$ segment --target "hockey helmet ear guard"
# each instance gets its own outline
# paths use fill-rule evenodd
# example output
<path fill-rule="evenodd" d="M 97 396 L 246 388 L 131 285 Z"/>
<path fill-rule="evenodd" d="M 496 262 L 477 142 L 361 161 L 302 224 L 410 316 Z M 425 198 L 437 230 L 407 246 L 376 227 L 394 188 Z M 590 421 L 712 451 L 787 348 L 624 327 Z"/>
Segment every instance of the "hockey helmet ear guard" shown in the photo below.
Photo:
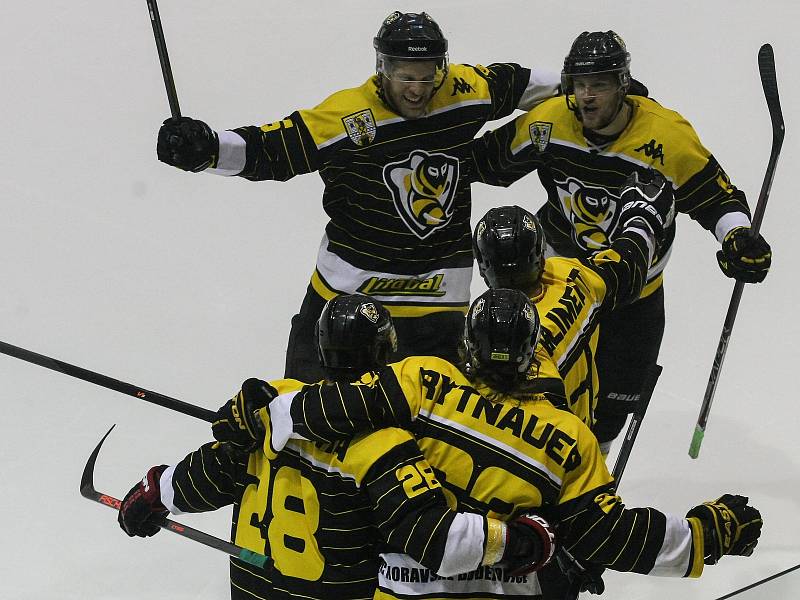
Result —
<path fill-rule="evenodd" d="M 468 371 L 499 392 L 511 392 L 527 379 L 527 374 L 533 361 L 535 348 L 539 338 L 540 324 L 538 313 L 526 295 L 517 290 L 499 288 L 488 290 L 473 302 L 468 312 L 465 325 L 464 346 Z"/>
<path fill-rule="evenodd" d="M 327 374 L 333 379 L 357 377 L 368 371 L 378 369 L 386 365 L 397 348 L 397 337 L 391 317 L 386 309 L 376 300 L 362 294 L 338 295 L 325 304 L 316 326 L 317 349 L 320 361 Z"/>
<path fill-rule="evenodd" d="M 517 206 L 504 206 L 491 209 L 479 220 L 473 235 L 473 250 L 481 275 L 488 286 L 492 288 L 511 288 L 531 293 L 541 278 L 545 262 L 545 238 L 543 230 L 535 215 Z"/>
<path fill-rule="evenodd" d="M 376 72 L 392 81 L 432 83 L 436 89 L 443 83 L 448 71 L 448 43 L 437 23 L 426 13 L 404 13 L 396 10 L 385 19 L 373 41 L 373 45 L 376 51 Z M 426 69 L 404 69 L 403 64 L 409 62 L 430 63 L 429 73 Z"/>

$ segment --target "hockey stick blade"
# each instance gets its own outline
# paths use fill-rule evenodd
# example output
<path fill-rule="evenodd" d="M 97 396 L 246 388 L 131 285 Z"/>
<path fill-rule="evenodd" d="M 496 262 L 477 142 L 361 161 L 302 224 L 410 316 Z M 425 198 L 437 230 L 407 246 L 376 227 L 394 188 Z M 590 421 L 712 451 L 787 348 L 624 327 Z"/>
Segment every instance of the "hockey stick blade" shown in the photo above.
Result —
<path fill-rule="evenodd" d="M 758 53 L 758 66 L 763 89 L 772 125 L 772 145 L 769 159 L 754 213 L 750 232 L 753 237 L 757 236 L 762 222 L 785 134 L 785 129 L 778 91 L 773 49 L 770 44 L 763 44 Z M 717 384 L 744 288 L 744 283 L 737 281 L 734 287 L 703 400 L 689 449 L 689 456 L 693 459 L 698 458 L 701 444 L 703 440 Z"/>
<path fill-rule="evenodd" d="M 254 552 L 190 527 L 166 518 L 162 518 L 154 521 L 161 528 L 220 551 L 262 569 L 268 560 L 267 556 Z M 80 492 L 83 497 L 118 511 L 121 505 L 121 501 L 113 496 L 95 490 L 93 479 L 94 468 L 102 445 L 115 426 L 113 424 L 91 453 L 83 471 L 80 484 Z"/>
<path fill-rule="evenodd" d="M 0 353 L 58 372 L 152 403 L 196 418 L 211 423 L 215 421 L 215 412 L 159 393 L 147 390 L 131 384 L 46 356 L 0 341 Z"/>

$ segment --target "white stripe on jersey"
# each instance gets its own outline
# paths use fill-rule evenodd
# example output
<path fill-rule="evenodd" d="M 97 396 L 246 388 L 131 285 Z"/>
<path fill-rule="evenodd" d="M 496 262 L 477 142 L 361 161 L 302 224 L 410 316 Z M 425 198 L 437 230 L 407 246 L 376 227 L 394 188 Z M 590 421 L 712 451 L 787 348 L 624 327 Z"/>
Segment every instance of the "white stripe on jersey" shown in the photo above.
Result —
<path fill-rule="evenodd" d="M 406 294 L 398 295 L 378 294 L 374 292 L 363 292 L 374 296 L 384 303 L 399 303 L 436 305 L 442 303 L 467 305 L 470 298 L 470 287 L 473 271 L 472 266 L 457 268 L 447 268 L 414 275 L 404 275 L 366 270 L 353 266 L 328 250 L 328 237 L 324 235 L 319 248 L 316 267 L 323 279 L 333 290 L 343 293 L 356 293 L 363 284 L 372 278 L 425 280 L 440 275 L 444 275 L 439 290 L 445 293 L 441 296 L 417 295 Z"/>

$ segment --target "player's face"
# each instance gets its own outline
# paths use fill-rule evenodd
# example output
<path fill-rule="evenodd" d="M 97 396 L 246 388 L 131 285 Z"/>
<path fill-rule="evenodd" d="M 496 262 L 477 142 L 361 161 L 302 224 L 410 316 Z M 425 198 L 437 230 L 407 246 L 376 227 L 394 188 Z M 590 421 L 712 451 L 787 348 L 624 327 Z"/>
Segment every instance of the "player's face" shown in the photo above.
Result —
<path fill-rule="evenodd" d="M 573 80 L 574 91 L 576 104 L 584 127 L 590 130 L 597 130 L 602 129 L 609 125 L 618 114 L 623 91 L 616 74 L 612 73 L 602 73 L 580 76 L 575 76 Z"/>
<path fill-rule="evenodd" d="M 386 99 L 398 114 L 407 119 L 414 119 L 424 116 L 427 105 L 431 99 L 435 90 L 435 81 L 439 75 L 436 61 L 397 61 L 389 73 L 384 73 L 384 79 L 383 83 Z"/>

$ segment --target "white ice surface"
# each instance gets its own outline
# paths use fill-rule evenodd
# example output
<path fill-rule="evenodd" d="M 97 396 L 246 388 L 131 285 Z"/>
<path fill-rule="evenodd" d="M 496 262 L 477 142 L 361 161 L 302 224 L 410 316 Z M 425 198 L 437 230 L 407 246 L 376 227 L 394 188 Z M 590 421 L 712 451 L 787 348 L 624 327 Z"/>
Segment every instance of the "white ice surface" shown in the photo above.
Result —
<path fill-rule="evenodd" d="M 625 37 L 633 56 L 633 72 L 661 102 L 685 114 L 754 207 L 770 148 L 770 126 L 756 68 L 756 52 L 763 42 L 773 43 L 788 133 L 762 231 L 773 246 L 775 266 L 766 283 L 745 291 L 699 461 L 690 460 L 687 451 L 733 284 L 716 267 L 714 238 L 684 216 L 666 278 L 668 322 L 660 360 L 665 369 L 620 490 L 629 505 L 650 504 L 679 514 L 699 501 L 730 491 L 749 495 L 765 516 L 764 535 L 753 559 L 728 558 L 695 581 L 608 574 L 606 598 L 710 600 L 800 562 L 797 372 L 797 223 L 798 109 L 800 60 L 795 39 L 800 10 L 794 1 L 649 1 L 591 2 L 438 0 L 434 2 L 162 0 L 160 7 L 182 110 L 219 128 L 268 122 L 317 103 L 334 90 L 361 84 L 374 68 L 371 38 L 389 10 L 428 11 L 444 26 L 453 62 L 513 61 L 558 69 L 572 40 L 580 31 L 613 28 Z M 0 28 L 0 166 L 0 339 L 215 410 L 248 376 L 276 377 L 282 373 L 289 321 L 304 294 L 324 224 L 319 177 L 311 175 L 282 184 L 186 174 L 156 162 L 155 131 L 169 113 L 145 1 L 32 0 L 4 5 Z M 3 409 L 0 421 L 0 559 L 1 599 L 171 598 L 201 600 L 228 597 L 226 556 L 167 533 L 146 541 L 124 537 L 113 512 L 78 496 L 78 482 L 87 455 L 111 423 L 119 424 L 98 458 L 96 487 L 120 498 L 150 465 L 177 460 L 210 437 L 206 423 L 1 355 Z M 533 175 L 505 191 L 475 185 L 474 220 L 492 205 L 516 203 L 537 208 L 543 195 Z M 226 537 L 230 517 L 224 512 L 184 518 L 186 523 Z"/>

